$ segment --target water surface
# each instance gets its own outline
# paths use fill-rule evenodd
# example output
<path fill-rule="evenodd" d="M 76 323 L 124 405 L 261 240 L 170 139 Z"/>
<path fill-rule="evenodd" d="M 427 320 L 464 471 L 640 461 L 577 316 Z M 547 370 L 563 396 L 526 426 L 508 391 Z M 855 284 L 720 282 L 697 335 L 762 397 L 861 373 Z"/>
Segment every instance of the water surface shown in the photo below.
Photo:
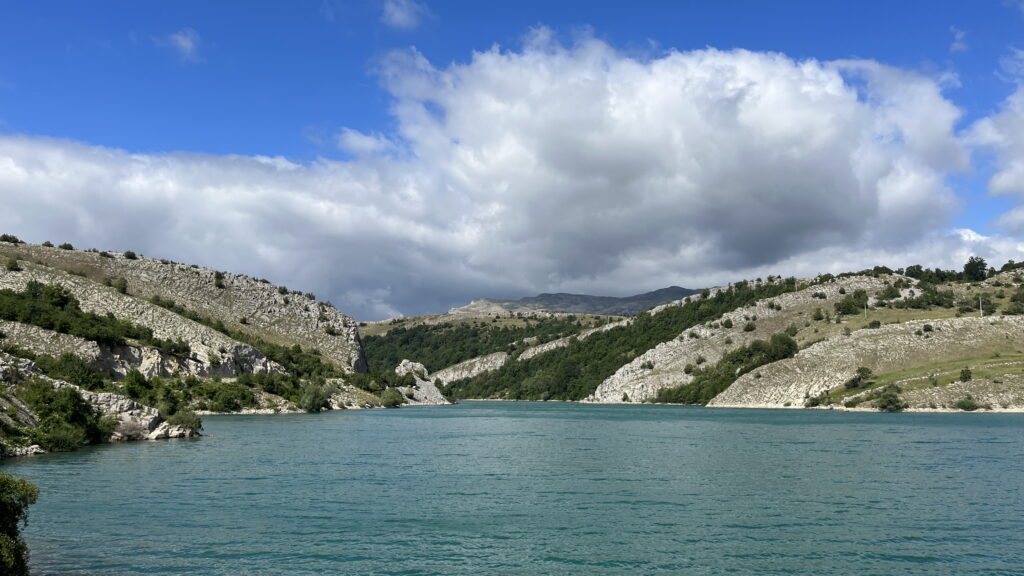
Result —
<path fill-rule="evenodd" d="M 3 470 L 28 477 L 42 489 L 27 530 L 34 573 L 45 575 L 207 574 L 738 574 L 1024 574 L 1024 414 L 897 414 L 711 409 L 663 406 L 608 406 L 555 403 L 466 403 L 450 407 L 337 412 L 314 415 L 204 417 L 207 436 L 201 439 L 102 446 L 75 453 L 5 461 Z"/>

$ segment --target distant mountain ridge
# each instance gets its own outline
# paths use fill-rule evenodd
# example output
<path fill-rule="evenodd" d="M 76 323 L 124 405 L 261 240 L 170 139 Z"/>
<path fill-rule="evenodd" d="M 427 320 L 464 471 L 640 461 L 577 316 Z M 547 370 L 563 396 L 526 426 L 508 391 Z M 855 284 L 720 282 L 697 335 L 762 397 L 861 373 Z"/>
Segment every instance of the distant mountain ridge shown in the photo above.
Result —
<path fill-rule="evenodd" d="M 534 296 L 511 300 L 490 299 L 486 298 L 474 300 L 468 305 L 451 309 L 449 314 L 472 314 L 506 312 L 547 312 L 631 316 L 653 307 L 679 300 L 700 291 L 671 285 L 670 287 L 626 297 L 597 296 L 565 293 L 544 293 Z"/>

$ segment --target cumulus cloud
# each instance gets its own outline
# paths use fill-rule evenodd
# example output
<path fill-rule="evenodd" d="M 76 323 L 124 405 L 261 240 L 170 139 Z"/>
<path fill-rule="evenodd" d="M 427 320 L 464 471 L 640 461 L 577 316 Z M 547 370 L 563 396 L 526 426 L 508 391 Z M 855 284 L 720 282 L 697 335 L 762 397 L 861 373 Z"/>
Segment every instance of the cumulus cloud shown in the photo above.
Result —
<path fill-rule="evenodd" d="M 417 2 L 414 0 L 385 0 L 382 11 L 381 22 L 390 27 L 405 30 L 411 30 L 416 28 L 420 25 L 422 18 L 429 14 L 429 11 L 425 4 Z"/>
<path fill-rule="evenodd" d="M 391 99 L 396 131 L 386 135 L 343 130 L 337 144 L 354 159 L 296 164 L 281 158 L 132 153 L 67 141 L 0 135 L 0 194 L 9 210 L 0 211 L 0 228 L 27 238 L 124 249 L 263 276 L 332 299 L 342 310 L 361 318 L 441 311 L 480 296 L 504 297 L 560 290 L 623 295 L 676 284 L 698 287 L 769 274 L 811 274 L 882 264 L 960 266 L 963 249 L 991 257 L 1020 249 L 989 238 L 973 244 L 946 228 L 958 204 L 945 177 L 968 166 L 968 152 L 954 132 L 961 111 L 943 96 L 941 81 L 869 61 L 796 61 L 781 54 L 707 49 L 639 60 L 590 37 L 566 47 L 542 29 L 532 33 L 520 50 L 489 49 L 464 62 L 438 68 L 413 49 L 386 57 L 377 72 Z"/>
<path fill-rule="evenodd" d="M 185 28 L 163 37 L 154 39 L 154 41 L 158 46 L 170 48 L 175 51 L 183 62 L 201 62 L 202 58 L 199 52 L 201 38 L 198 32 L 191 28 Z"/>

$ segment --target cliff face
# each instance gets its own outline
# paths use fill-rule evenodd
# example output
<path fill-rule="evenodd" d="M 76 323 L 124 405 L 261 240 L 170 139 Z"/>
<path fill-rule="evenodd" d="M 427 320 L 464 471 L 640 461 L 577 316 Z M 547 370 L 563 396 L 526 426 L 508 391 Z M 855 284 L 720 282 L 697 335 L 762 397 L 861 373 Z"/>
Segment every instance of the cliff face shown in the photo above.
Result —
<path fill-rule="evenodd" d="M 354 320 L 325 303 L 318 302 L 310 295 L 294 292 L 245 275 L 219 272 L 199 267 L 145 258 L 126 258 L 123 254 L 113 253 L 107 258 L 98 253 L 20 244 L 0 243 L 0 256 L 13 257 L 35 266 L 25 266 L 27 275 L 39 275 L 49 278 L 60 277 L 61 284 L 95 297 L 89 303 L 96 310 L 137 314 L 145 321 L 153 316 L 154 329 L 168 332 L 180 330 L 180 317 L 156 319 L 149 307 L 124 304 L 127 300 L 108 295 L 114 290 L 101 290 L 105 281 L 123 280 L 130 299 L 145 302 L 155 296 L 170 300 L 205 317 L 220 320 L 229 328 L 250 334 L 276 344 L 320 350 L 325 359 L 339 367 L 356 371 L 366 371 Z M 16 274 L 11 279 L 1 282 L 17 285 Z"/>

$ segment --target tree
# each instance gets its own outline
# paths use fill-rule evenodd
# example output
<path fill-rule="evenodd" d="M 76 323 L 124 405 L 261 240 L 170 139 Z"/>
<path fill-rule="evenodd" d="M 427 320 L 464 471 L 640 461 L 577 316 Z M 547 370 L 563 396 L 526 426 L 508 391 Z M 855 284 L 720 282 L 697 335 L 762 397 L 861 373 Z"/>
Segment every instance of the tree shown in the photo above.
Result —
<path fill-rule="evenodd" d="M 27 523 L 27 507 L 36 502 L 38 495 L 38 488 L 24 479 L 0 472 L 0 573 L 12 576 L 24 576 L 28 574 L 28 549 L 20 534 L 20 526 Z"/>
<path fill-rule="evenodd" d="M 982 281 L 986 279 L 988 274 L 988 266 L 986 262 L 983 258 L 975 256 L 971 256 L 965 264 L 963 268 L 963 272 L 966 279 L 970 281 Z"/>

